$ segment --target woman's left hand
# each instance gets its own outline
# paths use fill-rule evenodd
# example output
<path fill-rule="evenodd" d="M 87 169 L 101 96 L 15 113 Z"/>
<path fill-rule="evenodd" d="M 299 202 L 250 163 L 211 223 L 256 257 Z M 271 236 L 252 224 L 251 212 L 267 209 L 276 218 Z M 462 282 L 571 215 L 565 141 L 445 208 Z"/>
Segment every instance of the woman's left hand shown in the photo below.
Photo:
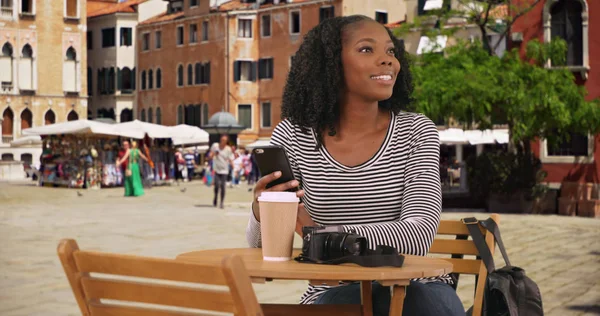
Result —
<path fill-rule="evenodd" d="M 303 237 L 302 232 L 302 227 L 305 226 L 316 226 L 316 224 L 312 219 L 306 210 L 304 206 L 304 203 L 300 203 L 298 207 L 298 211 L 296 225 L 296 233 L 297 233 L 302 237 Z"/>

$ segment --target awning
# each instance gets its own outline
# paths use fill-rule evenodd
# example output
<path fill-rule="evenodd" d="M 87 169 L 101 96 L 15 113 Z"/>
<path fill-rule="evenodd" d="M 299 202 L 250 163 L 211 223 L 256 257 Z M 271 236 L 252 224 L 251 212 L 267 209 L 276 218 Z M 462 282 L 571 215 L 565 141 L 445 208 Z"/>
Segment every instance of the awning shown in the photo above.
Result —
<path fill-rule="evenodd" d="M 439 131 L 440 141 L 440 143 L 445 144 L 464 144 L 468 142 L 468 141 L 463 130 L 461 129 L 452 128 L 448 129 Z"/>
<path fill-rule="evenodd" d="M 470 130 L 464 131 L 461 129 L 452 128 L 439 131 L 440 139 L 440 144 L 468 144 L 472 145 L 489 144 L 506 144 L 509 140 L 509 134 L 508 129 L 488 130 L 480 131 L 482 130 Z"/>
<path fill-rule="evenodd" d="M 443 5 L 443 0 L 427 0 L 424 6 L 423 10 L 426 11 L 438 9 L 441 9 Z"/>
<path fill-rule="evenodd" d="M 72 121 L 37 127 L 30 128 L 23 130 L 23 135 L 33 136 L 70 134 L 77 134 L 88 135 L 95 134 L 100 135 L 119 136 L 137 138 L 137 134 L 130 131 L 125 131 L 121 132 L 116 130 L 113 125 L 87 120 L 75 120 L 77 121 Z"/>
<path fill-rule="evenodd" d="M 40 136 L 25 136 L 11 142 L 10 145 L 11 147 L 15 147 L 31 145 L 37 145 L 42 144 L 42 141 Z"/>
<path fill-rule="evenodd" d="M 173 141 L 173 144 L 177 146 L 182 145 L 190 146 L 193 145 L 204 145 L 208 144 L 209 140 L 209 134 L 205 131 L 199 128 L 199 127 L 182 124 L 170 127 L 169 128 L 171 131 L 171 137 Z"/>
<path fill-rule="evenodd" d="M 420 55 L 424 53 L 437 53 L 442 52 L 446 45 L 448 37 L 444 35 L 440 35 L 431 39 L 426 36 L 421 36 L 419 43 L 418 49 L 417 50 L 417 54 Z"/>

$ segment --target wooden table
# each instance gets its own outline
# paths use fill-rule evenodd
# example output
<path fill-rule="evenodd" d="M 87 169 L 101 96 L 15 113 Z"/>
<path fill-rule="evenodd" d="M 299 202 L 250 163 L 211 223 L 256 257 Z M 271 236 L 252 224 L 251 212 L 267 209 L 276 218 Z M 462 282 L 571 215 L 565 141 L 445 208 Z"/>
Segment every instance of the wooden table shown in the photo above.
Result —
<path fill-rule="evenodd" d="M 390 308 L 390 315 L 402 315 L 403 303 L 405 295 L 405 289 L 411 279 L 436 276 L 452 272 L 452 264 L 446 260 L 440 259 L 416 256 L 405 256 L 404 266 L 400 268 L 390 267 L 379 267 L 375 268 L 363 267 L 354 264 L 328 265 L 300 263 L 293 260 L 282 262 L 263 261 L 261 248 L 242 248 L 238 249 L 221 249 L 197 251 L 177 255 L 177 259 L 192 262 L 205 262 L 220 264 L 224 256 L 233 254 L 240 255 L 254 283 L 262 283 L 276 279 L 283 280 L 307 280 L 314 285 L 338 285 L 338 281 L 358 281 L 361 285 L 361 306 L 358 315 L 372 315 L 372 281 L 377 281 L 383 285 L 392 287 L 392 298 Z M 326 315 L 333 312 L 340 314 L 340 307 L 333 305 L 327 311 L 321 310 L 310 310 L 311 315 L 321 314 Z M 286 309 L 285 314 L 289 316 L 294 315 L 293 310 Z M 345 315 L 356 314 L 351 312 L 352 308 L 348 306 L 348 312 L 341 313 Z M 296 249 L 292 257 L 298 256 L 301 251 Z M 275 310 L 285 310 L 280 306 L 271 308 Z M 309 311 L 305 309 L 302 314 Z M 269 309 L 268 305 L 262 305 Z"/>

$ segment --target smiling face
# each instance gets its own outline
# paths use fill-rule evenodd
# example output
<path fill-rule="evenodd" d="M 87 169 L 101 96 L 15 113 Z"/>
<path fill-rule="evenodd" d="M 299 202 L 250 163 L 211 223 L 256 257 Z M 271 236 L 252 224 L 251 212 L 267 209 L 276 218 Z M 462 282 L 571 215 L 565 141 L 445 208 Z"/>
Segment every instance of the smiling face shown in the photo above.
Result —
<path fill-rule="evenodd" d="M 380 24 L 374 21 L 361 21 L 346 27 L 342 35 L 342 60 L 345 86 L 347 95 L 353 95 L 369 102 L 386 100 L 392 96 L 394 85 L 400 69 L 400 63 L 394 55 L 396 49 L 386 29 Z"/>

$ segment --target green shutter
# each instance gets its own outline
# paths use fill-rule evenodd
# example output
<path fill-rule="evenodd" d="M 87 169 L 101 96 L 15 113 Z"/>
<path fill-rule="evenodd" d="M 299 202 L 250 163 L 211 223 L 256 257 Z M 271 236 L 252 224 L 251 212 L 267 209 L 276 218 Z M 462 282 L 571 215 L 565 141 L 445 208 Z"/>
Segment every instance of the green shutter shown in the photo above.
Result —
<path fill-rule="evenodd" d="M 122 89 L 122 73 L 120 69 L 118 67 L 117 70 L 117 90 L 121 91 Z"/>
<path fill-rule="evenodd" d="M 210 84 L 210 62 L 208 62 L 205 66 L 205 77 L 206 75 L 205 83 Z"/>
<path fill-rule="evenodd" d="M 132 89 L 135 90 L 136 88 L 136 76 L 137 78 L 136 72 L 136 68 L 134 67 L 130 73 L 131 73 L 131 75 Z"/>
<path fill-rule="evenodd" d="M 127 46 L 132 46 L 132 37 L 133 29 L 129 29 L 129 32 L 127 34 Z"/>
<path fill-rule="evenodd" d="M 240 80 L 240 62 L 238 61 L 234 61 L 234 82 L 236 82 Z"/>

